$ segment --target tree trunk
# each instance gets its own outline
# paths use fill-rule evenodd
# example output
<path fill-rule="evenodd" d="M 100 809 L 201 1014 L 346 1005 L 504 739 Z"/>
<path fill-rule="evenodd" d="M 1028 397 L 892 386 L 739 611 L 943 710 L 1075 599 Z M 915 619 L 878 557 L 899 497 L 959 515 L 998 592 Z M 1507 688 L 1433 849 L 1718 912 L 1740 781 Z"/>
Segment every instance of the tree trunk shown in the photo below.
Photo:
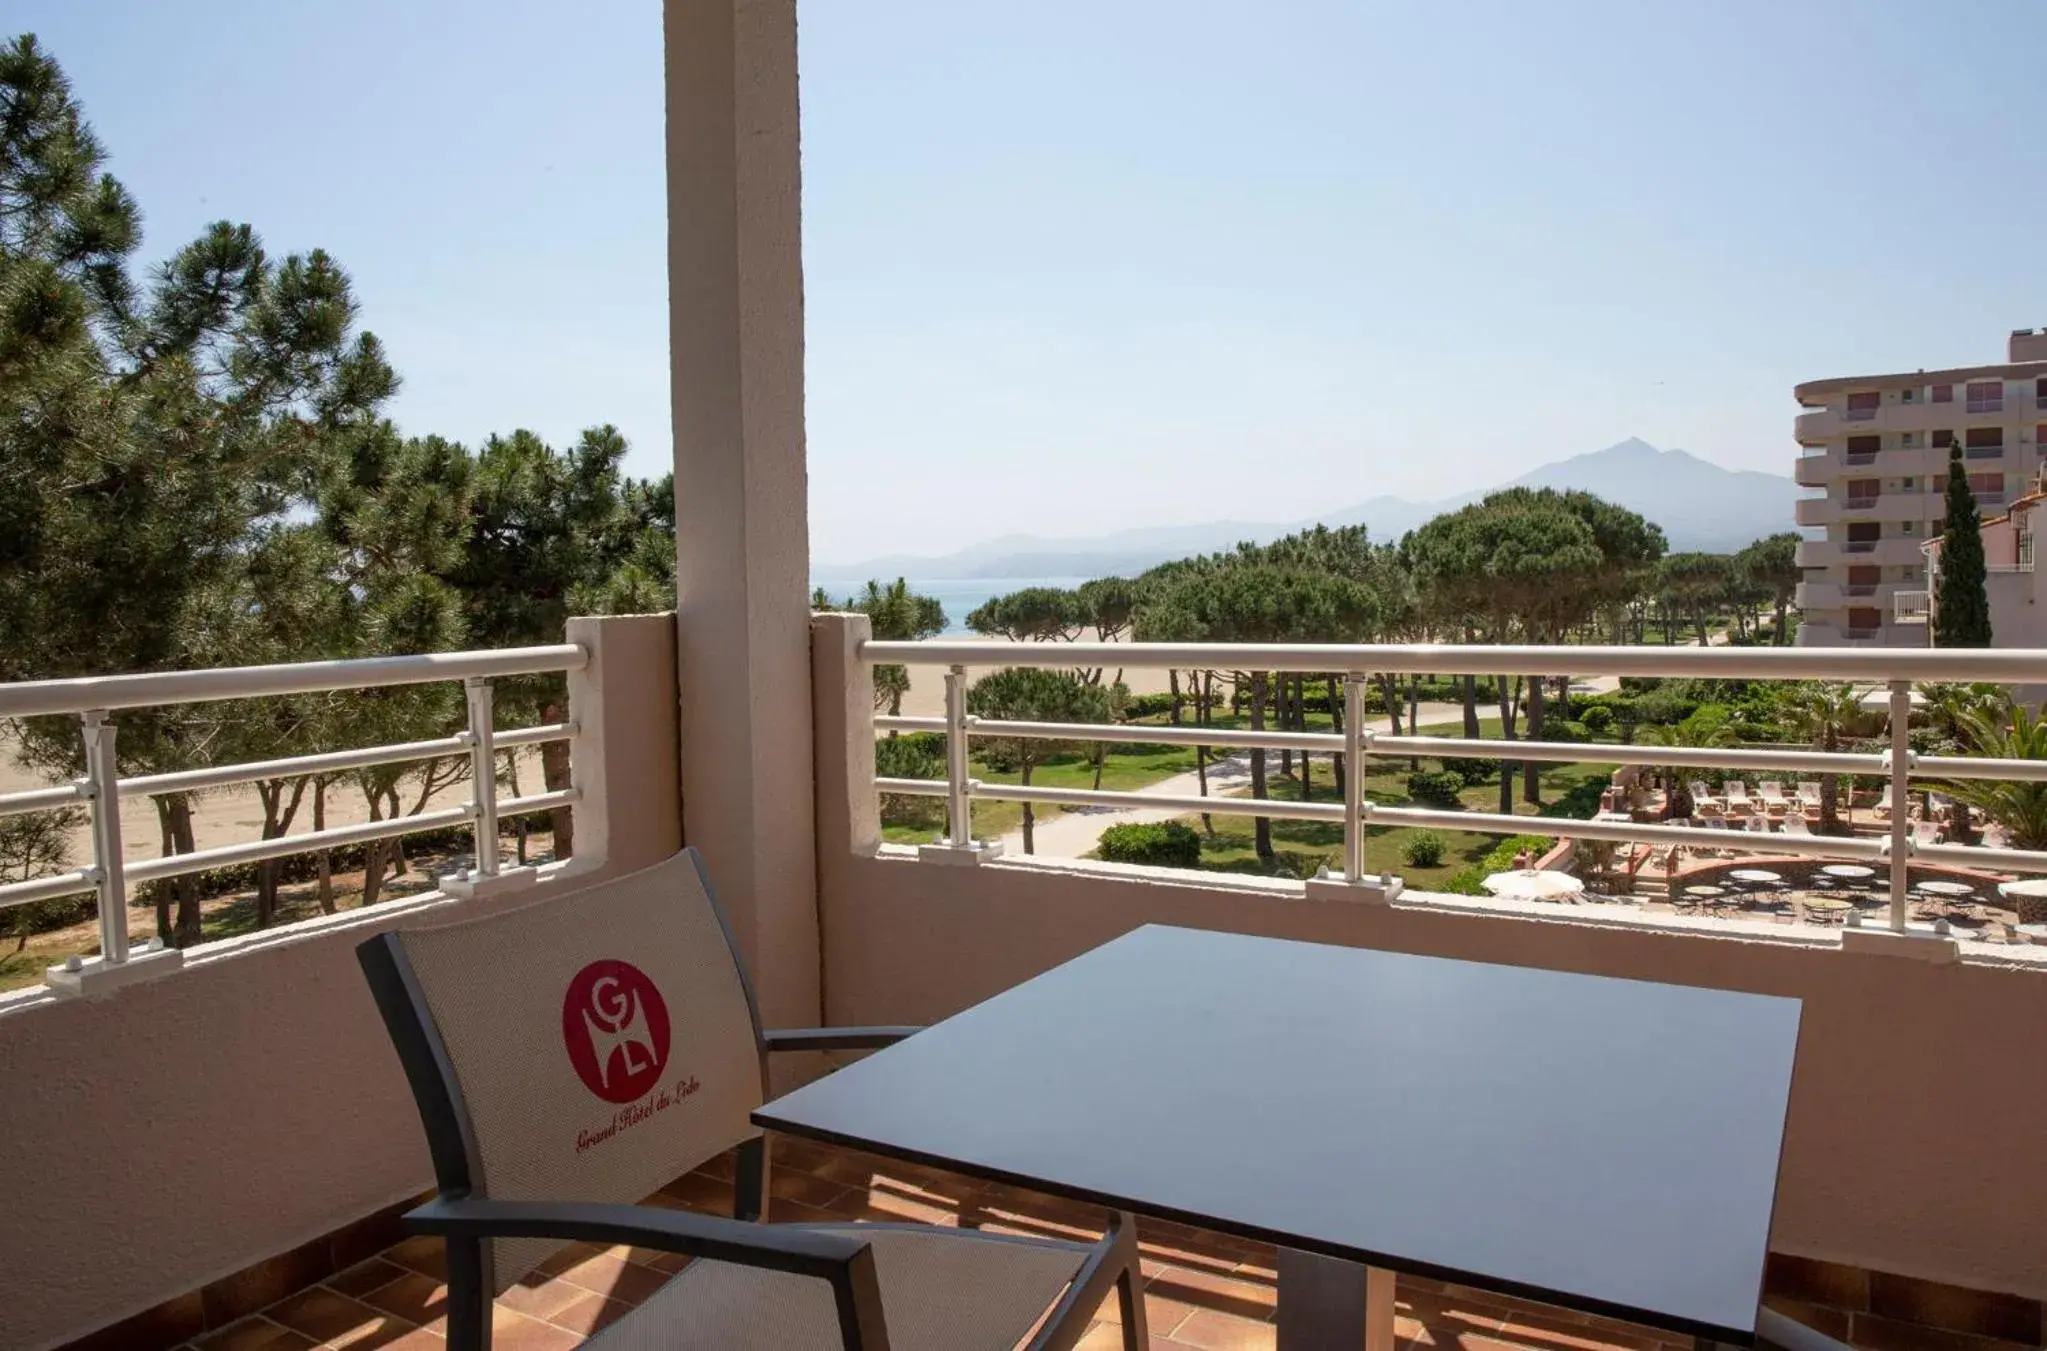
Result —
<path fill-rule="evenodd" d="M 1503 738 L 1510 743 L 1516 740 L 1513 700 L 1518 679 L 1512 682 L 1506 676 L 1495 676 L 1495 681 Z M 1502 814 L 1510 814 L 1513 809 L 1513 774 L 1511 762 L 1502 760 L 1499 772 L 1500 787 L 1499 809 Z"/>
<path fill-rule="evenodd" d="M 1283 672 L 1278 674 L 1274 687 L 1274 726 L 1279 730 L 1283 731 L 1291 729 L 1291 703 L 1292 677 Z M 1282 747 L 1281 752 L 1281 777 L 1291 777 L 1294 772 L 1292 748 Z"/>
<path fill-rule="evenodd" d="M 1344 701 L 1339 692 L 1339 677 L 1333 673 L 1327 677 L 1326 702 L 1333 731 L 1340 736 L 1345 733 Z M 1345 754 L 1339 751 L 1332 754 L 1331 761 L 1336 795 L 1341 798 L 1347 794 L 1346 776 L 1348 772 Z"/>
<path fill-rule="evenodd" d="M 1195 673 L 1191 678 L 1195 688 L 1195 711 L 1197 722 L 1202 726 L 1210 725 L 1213 696 L 1213 673 Z M 1210 751 L 1206 745 L 1197 745 L 1196 750 L 1199 796 L 1206 798 L 1209 794 L 1207 768 Z M 1204 831 L 1208 836 L 1214 837 L 1213 815 L 1204 811 L 1201 816 Z"/>
<path fill-rule="evenodd" d="M 302 776 L 290 782 L 290 793 L 286 795 L 286 780 L 277 779 L 258 781 L 257 787 L 263 811 L 261 838 L 265 840 L 280 838 L 287 832 L 303 799 L 308 779 Z M 275 919 L 279 893 L 278 860 L 266 860 L 257 864 L 257 927 L 268 927 Z"/>
<path fill-rule="evenodd" d="M 1545 677 L 1531 675 L 1528 679 L 1527 720 L 1527 734 L 1530 741 L 1541 739 L 1545 712 Z M 1523 799 L 1531 805 L 1540 805 L 1540 781 L 1541 763 L 1534 760 L 1523 761 Z"/>
<path fill-rule="evenodd" d="M 150 894 L 155 913 L 157 936 L 160 942 L 169 945 L 174 941 L 170 909 L 173 879 L 165 878 L 149 884 Z M 169 857 L 174 853 L 174 841 L 170 823 L 168 798 L 158 797 L 153 799 L 157 812 L 160 842 L 160 856 Z"/>
<path fill-rule="evenodd" d="M 1462 677 L 1463 720 L 1463 734 L 1466 739 L 1478 739 L 1481 733 L 1480 724 L 1476 701 L 1476 676 L 1471 674 L 1467 674 Z"/>
<path fill-rule="evenodd" d="M 321 849 L 316 856 L 317 884 L 317 899 L 322 913 L 329 915 L 337 913 L 333 893 L 330 850 Z M 323 776 L 315 781 L 312 808 L 313 829 L 317 832 L 325 828 L 325 805 L 328 782 Z"/>
<path fill-rule="evenodd" d="M 1305 675 L 1297 675 L 1295 679 L 1294 716 L 1294 731 L 1306 732 L 1305 709 Z M 1301 791 L 1301 800 L 1305 802 L 1312 799 L 1312 775 L 1309 752 L 1304 748 L 1299 755 Z"/>
<path fill-rule="evenodd" d="M 1264 708 L 1268 682 L 1267 672 L 1253 671 L 1250 678 L 1251 692 L 1250 728 L 1254 733 L 1265 730 Z M 1259 800 L 1268 799 L 1265 752 L 1263 748 L 1253 748 L 1250 752 L 1250 762 L 1253 798 Z M 1270 863 L 1276 859 L 1272 843 L 1270 818 L 1259 816 L 1254 819 L 1254 839 L 1256 856 L 1263 862 Z"/>
<path fill-rule="evenodd" d="M 1026 801 L 1023 806 L 1022 828 L 1024 851 L 1026 855 L 1034 854 L 1034 816 L 1033 805 Z M 1027 757 L 1021 765 L 1021 782 L 1023 786 L 1029 786 L 1033 767 L 1032 763 Z"/>
<path fill-rule="evenodd" d="M 1177 668 L 1168 668 L 1170 702 L 1168 711 L 1169 723 L 1177 728 L 1181 723 L 1179 672 Z"/>
<path fill-rule="evenodd" d="M 540 748 L 544 789 L 551 792 L 571 787 L 572 773 L 569 744 L 565 742 L 546 742 Z M 574 851 L 572 807 L 562 806 L 550 811 L 550 822 L 554 838 L 554 857 L 557 862 L 572 857 Z M 559 705 L 551 705 L 543 712 L 543 720 L 552 723 L 565 721 L 565 711 Z"/>
<path fill-rule="evenodd" d="M 1408 722 L 1410 735 L 1419 735 L 1419 693 L 1420 675 L 1411 673 L 1408 678 L 1407 700 L 1408 704 Z M 1410 757 L 1410 771 L 1415 772 L 1421 769 L 1419 757 Z"/>
<path fill-rule="evenodd" d="M 1788 600 L 1780 593 L 1775 605 L 1775 622 L 1774 645 L 1783 645 L 1787 642 Z"/>
<path fill-rule="evenodd" d="M 372 907 L 379 900 L 388 840 L 371 840 L 364 845 L 363 881 L 360 905 L 364 908 Z M 382 790 L 366 792 L 369 817 L 372 822 L 383 820 L 384 796 Z"/>
<path fill-rule="evenodd" d="M 192 874 L 173 879 L 177 897 L 176 917 L 173 932 L 173 944 L 180 948 L 196 945 L 202 938 L 202 920 L 199 895 L 200 879 Z M 174 852 L 181 855 L 194 852 L 195 846 L 189 794 L 174 794 L 169 799 L 169 825 Z"/>

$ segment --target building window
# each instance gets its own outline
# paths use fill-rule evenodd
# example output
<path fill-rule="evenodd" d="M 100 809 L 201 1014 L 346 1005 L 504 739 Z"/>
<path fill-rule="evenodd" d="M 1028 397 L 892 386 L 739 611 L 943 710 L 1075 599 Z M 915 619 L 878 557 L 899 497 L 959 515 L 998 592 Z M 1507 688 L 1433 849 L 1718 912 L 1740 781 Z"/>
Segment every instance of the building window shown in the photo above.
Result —
<path fill-rule="evenodd" d="M 1969 382 L 1966 388 L 1967 413 L 2000 412 L 2003 406 L 2003 387 L 2001 381 Z"/>
<path fill-rule="evenodd" d="M 1950 447 L 1954 444 L 1954 430 L 1935 430 L 1930 433 L 1930 444 L 1937 449 L 1944 449 Z"/>
<path fill-rule="evenodd" d="M 1968 476 L 1971 490 L 1979 499 L 1989 495 L 2001 500 L 2004 490 L 2005 475 L 2000 472 L 1986 472 L 1984 473 L 1972 473 Z"/>
<path fill-rule="evenodd" d="M 1953 401 L 1953 384 L 1937 384 L 1932 386 L 1931 395 L 1931 402 L 1938 403 L 1948 403 Z"/>
<path fill-rule="evenodd" d="M 2023 569 L 2030 570 L 2034 564 L 2034 535 L 2028 528 L 2019 535 L 2017 547 L 2017 564 Z"/>
<path fill-rule="evenodd" d="M 1917 482 L 1916 477 L 1906 477 L 1900 480 L 1902 491 L 1911 492 L 1916 490 Z"/>
<path fill-rule="evenodd" d="M 1918 434 L 1914 432 L 1905 432 L 1900 435 L 1900 447 L 1906 449 L 1914 449 L 1918 447 Z"/>
<path fill-rule="evenodd" d="M 1880 393 L 1872 392 L 1852 393 L 1847 396 L 1844 417 L 1846 421 L 1863 421 L 1872 420 L 1876 417 L 1880 401 Z"/>
<path fill-rule="evenodd" d="M 1911 404 L 1917 402 L 1917 389 L 1907 388 L 1900 393 L 1900 402 L 1906 404 Z"/>
<path fill-rule="evenodd" d="M 1881 482 L 1877 479 L 1853 479 L 1846 483 L 1846 495 L 1851 506 L 1866 505 L 1875 501 L 1881 495 Z"/>

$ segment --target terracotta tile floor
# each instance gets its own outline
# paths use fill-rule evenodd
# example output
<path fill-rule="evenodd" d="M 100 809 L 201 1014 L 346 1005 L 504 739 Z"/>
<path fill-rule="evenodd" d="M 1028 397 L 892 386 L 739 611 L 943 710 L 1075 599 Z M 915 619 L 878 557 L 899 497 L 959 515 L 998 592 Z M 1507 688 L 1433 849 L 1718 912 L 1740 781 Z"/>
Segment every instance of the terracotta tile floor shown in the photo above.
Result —
<path fill-rule="evenodd" d="M 1051 1236 L 1099 1237 L 1103 1216 L 1090 1207 L 845 1150 L 778 1137 L 774 1142 L 770 1218 L 784 1222 L 860 1219 L 958 1224 L 963 1214 L 979 1227 Z M 281 1351 L 317 1347 L 432 1351 L 443 1346 L 446 1294 L 440 1241 L 416 1237 L 190 1345 L 200 1351 Z M 1162 1221 L 1140 1221 L 1151 1346 L 1165 1351 L 1273 1348 L 1274 1261 L 1271 1248 Z M 1420 1280 L 1399 1279 L 1397 1329 L 1404 1351 L 1690 1351 L 1684 1340 L 1624 1324 Z M 496 1351 L 550 1351 L 573 1346 L 644 1299 L 687 1261 L 671 1255 L 637 1248 L 570 1245 L 496 1302 L 493 1340 Z M 729 1155 L 679 1179 L 649 1201 L 660 1206 L 730 1214 L 733 1163 Z M 1113 1295 L 1080 1346 L 1085 1351 L 1117 1351 L 1122 1345 Z"/>

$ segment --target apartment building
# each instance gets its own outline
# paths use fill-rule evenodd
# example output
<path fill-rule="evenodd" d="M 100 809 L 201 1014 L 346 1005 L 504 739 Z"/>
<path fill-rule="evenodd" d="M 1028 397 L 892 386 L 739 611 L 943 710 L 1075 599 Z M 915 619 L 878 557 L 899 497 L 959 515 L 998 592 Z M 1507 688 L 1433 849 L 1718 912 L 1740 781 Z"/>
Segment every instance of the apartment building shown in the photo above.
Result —
<path fill-rule="evenodd" d="M 1985 588 L 1989 606 L 1993 644 L 1998 647 L 2047 648 L 2047 593 L 2041 586 L 2047 575 L 2035 573 L 2036 514 L 2047 501 L 2047 468 L 2001 514 L 1982 521 L 1982 536 L 1986 568 Z M 1941 567 L 1941 540 L 1935 539 L 1923 546 L 1928 563 L 1927 589 L 1917 592 L 1899 591 L 1894 599 L 1894 611 L 1901 616 L 1919 615 L 1923 623 L 1932 623 Z M 2017 688 L 2036 691 L 2026 699 L 2031 703 L 2047 696 L 2047 686 Z"/>
<path fill-rule="evenodd" d="M 1796 506 L 1796 522 L 1807 534 L 1797 555 L 1805 576 L 1796 597 L 1805 619 L 1797 639 L 1801 645 L 1926 646 L 1924 606 L 1913 601 L 1927 590 L 1924 542 L 1941 529 L 1950 447 L 1961 445 L 1977 502 L 1987 515 L 1998 514 L 2029 488 L 2041 464 L 2041 446 L 2047 442 L 2047 329 L 2013 331 L 2003 365 L 1812 380 L 1794 389 L 1802 410 L 1794 424 L 1800 453 L 1794 477 L 1809 492 Z"/>

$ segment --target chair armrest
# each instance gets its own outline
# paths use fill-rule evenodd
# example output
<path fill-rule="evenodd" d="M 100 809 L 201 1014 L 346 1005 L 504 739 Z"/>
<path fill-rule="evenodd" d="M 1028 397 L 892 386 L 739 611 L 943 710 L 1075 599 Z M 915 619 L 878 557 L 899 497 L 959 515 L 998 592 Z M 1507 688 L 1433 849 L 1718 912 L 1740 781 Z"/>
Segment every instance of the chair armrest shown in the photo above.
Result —
<path fill-rule="evenodd" d="M 809 1276 L 839 1279 L 869 1246 L 865 1239 L 793 1226 L 773 1226 L 662 1208 L 620 1204 L 437 1197 L 406 1213 L 404 1223 L 421 1233 L 477 1240 L 522 1237 L 541 1237 L 608 1245 L 627 1244 Z"/>
<path fill-rule="evenodd" d="M 894 1044 L 922 1030 L 916 1026 L 882 1026 L 850 1027 L 769 1030 L 763 1033 L 763 1042 L 768 1052 L 874 1049 Z"/>

